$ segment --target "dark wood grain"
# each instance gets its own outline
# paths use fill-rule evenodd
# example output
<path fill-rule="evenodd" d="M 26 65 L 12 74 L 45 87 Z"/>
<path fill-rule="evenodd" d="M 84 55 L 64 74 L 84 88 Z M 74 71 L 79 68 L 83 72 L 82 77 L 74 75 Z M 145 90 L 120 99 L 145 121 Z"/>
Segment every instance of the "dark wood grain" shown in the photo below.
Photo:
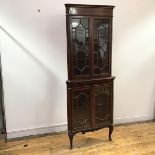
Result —
<path fill-rule="evenodd" d="M 70 149 L 73 145 L 73 138 L 76 133 L 81 132 L 84 134 L 86 132 L 98 130 L 105 127 L 109 127 L 109 140 L 112 140 L 111 136 L 113 129 L 113 82 L 115 77 L 111 75 L 112 48 L 112 22 L 113 10 L 114 6 L 100 5 L 65 4 L 66 8 L 66 20 L 67 42 L 67 52 L 68 74 L 68 80 L 66 81 L 67 89 L 67 105 L 68 127 L 68 134 L 70 141 Z M 108 53 L 108 56 L 101 57 L 100 61 L 105 61 L 105 67 L 107 64 L 108 69 L 97 74 L 94 71 L 95 64 L 94 63 L 95 58 L 94 53 L 95 52 L 94 45 L 94 31 L 96 35 L 99 30 L 94 27 L 95 20 L 101 21 L 101 26 L 106 20 L 109 25 L 108 28 L 108 40 L 106 52 Z M 85 59 L 87 53 L 89 53 L 88 59 L 89 61 L 82 65 L 83 68 L 79 68 L 79 73 L 74 73 L 73 71 L 77 64 L 78 66 L 78 56 L 79 52 L 82 53 L 83 57 L 80 57 L 80 62 L 83 62 L 83 58 Z M 85 42 L 82 38 L 78 40 L 76 35 L 83 34 L 85 31 L 85 37 L 88 37 Z M 90 66 L 90 72 L 81 74 L 85 65 Z M 95 46 L 100 46 L 99 48 L 103 48 L 102 47 L 101 39 L 98 43 L 95 38 Z M 83 19 L 88 19 L 88 29 L 82 22 Z M 104 62 L 99 66 L 98 68 L 102 70 L 104 66 Z M 74 27 L 72 22 L 77 21 L 79 21 L 75 23 L 78 25 Z M 88 49 L 85 47 L 88 40 Z M 88 36 L 86 36 L 86 30 L 88 30 Z M 103 34 L 101 37 L 105 37 Z M 101 44 L 101 46 L 96 44 Z M 98 54 L 102 54 L 97 52 L 96 52 Z M 79 29 L 77 32 L 77 28 Z"/>

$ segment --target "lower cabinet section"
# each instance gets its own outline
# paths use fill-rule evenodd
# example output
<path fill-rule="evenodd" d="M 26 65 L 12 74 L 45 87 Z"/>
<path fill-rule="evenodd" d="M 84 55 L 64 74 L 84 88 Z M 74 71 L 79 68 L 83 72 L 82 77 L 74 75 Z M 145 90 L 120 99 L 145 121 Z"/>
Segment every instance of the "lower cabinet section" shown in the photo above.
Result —
<path fill-rule="evenodd" d="M 113 129 L 112 125 L 113 121 L 113 81 L 114 77 L 111 78 L 106 81 L 99 81 L 101 80 L 95 82 L 93 81 L 89 82 L 83 81 L 85 82 L 79 81 L 69 81 L 67 84 L 68 102 L 67 100 L 68 124 L 68 133 L 70 140 L 70 144 L 72 148 L 72 143 L 73 137 L 76 133 L 80 132 L 84 133 L 88 131 L 92 131 L 100 129 L 105 127 L 109 127 L 109 140 L 111 140 L 111 134 Z"/>

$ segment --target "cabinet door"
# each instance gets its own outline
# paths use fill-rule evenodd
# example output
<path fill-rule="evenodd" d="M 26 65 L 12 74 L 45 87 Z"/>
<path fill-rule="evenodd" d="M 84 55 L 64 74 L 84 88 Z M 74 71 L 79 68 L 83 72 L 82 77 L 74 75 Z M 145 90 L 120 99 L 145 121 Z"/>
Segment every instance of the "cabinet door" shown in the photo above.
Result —
<path fill-rule="evenodd" d="M 104 125 L 104 123 L 112 122 L 112 110 L 113 106 L 112 101 L 112 85 L 109 84 L 109 85 L 94 87 L 94 91 L 93 89 L 94 95 L 94 111 L 95 109 L 94 114 L 95 114 L 94 121 L 96 127 Z"/>
<path fill-rule="evenodd" d="M 72 62 L 71 66 L 72 78 L 81 78 L 90 77 L 91 73 L 91 63 L 90 46 L 90 35 L 89 30 L 90 32 L 89 24 L 90 26 L 90 21 L 88 17 L 82 17 L 74 16 L 70 18 L 71 22 L 71 64 Z"/>
<path fill-rule="evenodd" d="M 111 74 L 111 20 L 109 19 L 94 19 L 93 22 L 93 75 L 94 77 L 99 76 L 110 76 Z"/>
<path fill-rule="evenodd" d="M 91 89 L 89 88 L 82 88 L 80 89 L 75 89 L 73 90 L 72 99 L 72 120 L 73 130 L 80 130 L 87 129 L 91 127 Z"/>

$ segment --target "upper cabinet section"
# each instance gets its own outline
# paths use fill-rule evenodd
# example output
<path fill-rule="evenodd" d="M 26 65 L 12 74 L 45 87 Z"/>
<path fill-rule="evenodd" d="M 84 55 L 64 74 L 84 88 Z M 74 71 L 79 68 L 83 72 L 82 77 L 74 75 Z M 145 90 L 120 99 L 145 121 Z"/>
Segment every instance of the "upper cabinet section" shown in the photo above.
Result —
<path fill-rule="evenodd" d="M 66 8 L 66 17 L 67 39 L 67 50 L 68 56 L 67 54 L 68 62 L 68 80 L 77 79 L 89 79 L 101 77 L 111 76 L 111 60 L 112 28 L 112 24 L 113 6 L 97 5 L 85 5 L 69 4 L 65 4 Z"/>

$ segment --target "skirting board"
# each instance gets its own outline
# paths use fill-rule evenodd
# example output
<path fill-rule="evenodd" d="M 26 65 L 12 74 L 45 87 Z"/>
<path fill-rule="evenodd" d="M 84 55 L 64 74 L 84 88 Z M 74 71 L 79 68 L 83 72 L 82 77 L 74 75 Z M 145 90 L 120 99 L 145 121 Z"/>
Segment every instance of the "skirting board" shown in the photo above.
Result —
<path fill-rule="evenodd" d="M 117 118 L 114 119 L 114 124 L 121 124 L 135 122 L 136 122 L 140 121 L 138 122 L 143 121 L 147 121 L 155 119 L 155 116 L 151 115 L 145 115 L 141 116 L 135 116 L 131 117 Z"/>
<path fill-rule="evenodd" d="M 35 135 L 40 135 L 49 133 L 58 132 L 67 131 L 67 124 L 61 124 L 59 125 L 55 125 L 46 127 L 31 129 L 18 131 L 8 132 L 7 135 L 7 139 L 11 139 L 16 138 L 25 137 Z"/>
<path fill-rule="evenodd" d="M 24 130 L 20 131 L 8 132 L 7 135 L 7 139 L 11 139 L 16 138 L 24 137 L 36 135 L 48 134 L 49 133 L 58 132 L 67 131 L 67 124 L 59 124 L 61 125 L 56 125 L 47 127 L 32 129 Z M 144 116 L 137 116 L 131 117 L 119 118 L 115 118 L 114 120 L 114 124 L 120 124 L 132 122 L 142 121 L 146 121 L 154 119 L 154 116 L 151 116 L 148 115 Z"/>

